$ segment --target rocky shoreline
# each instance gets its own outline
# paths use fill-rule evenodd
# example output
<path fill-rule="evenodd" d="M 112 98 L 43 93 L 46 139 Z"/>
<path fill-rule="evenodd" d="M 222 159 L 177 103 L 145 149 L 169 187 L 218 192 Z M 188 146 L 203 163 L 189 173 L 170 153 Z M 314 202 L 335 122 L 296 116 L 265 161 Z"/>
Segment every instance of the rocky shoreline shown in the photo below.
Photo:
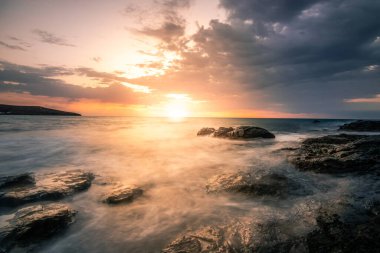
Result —
<path fill-rule="evenodd" d="M 355 210 L 347 220 L 333 208 L 337 203 L 333 202 L 316 210 L 314 228 L 301 234 L 292 233 L 289 229 L 293 221 L 284 220 L 274 223 L 267 221 L 257 221 L 253 223 L 245 221 L 231 221 L 230 223 L 206 226 L 183 232 L 178 235 L 162 249 L 162 253 L 232 252 L 376 252 L 380 247 L 380 196 L 367 205 Z M 75 222 L 77 213 L 82 211 L 73 209 L 69 204 L 60 202 L 65 198 L 89 190 L 96 176 L 90 172 L 79 170 L 69 170 L 42 174 L 27 173 L 0 176 L 0 204 L 14 211 L 9 214 L 0 216 L 0 252 L 10 252 L 16 247 L 28 249 L 31 245 L 37 244 L 59 234 Z M 376 179 L 380 176 L 380 135 L 337 134 L 305 139 L 296 148 L 283 149 L 290 164 L 303 173 L 317 173 L 343 177 L 353 177 L 370 176 Z M 292 197 L 301 198 L 313 194 L 312 190 L 305 187 L 304 183 L 287 175 L 272 172 L 256 175 L 246 171 L 217 174 L 209 178 L 204 185 L 204 192 L 212 197 L 216 195 L 243 196 L 248 199 L 267 198 L 275 201 Z M 196 135 L 230 139 L 238 139 L 275 138 L 274 134 L 265 129 L 253 126 L 237 127 L 203 128 Z M 99 204 L 107 206 L 120 205 L 130 205 L 144 196 L 146 190 L 143 186 L 111 183 L 115 186 L 99 197 Z M 353 209 L 350 203 L 338 203 L 345 209 Z M 360 124 L 374 124 L 361 122 Z"/>

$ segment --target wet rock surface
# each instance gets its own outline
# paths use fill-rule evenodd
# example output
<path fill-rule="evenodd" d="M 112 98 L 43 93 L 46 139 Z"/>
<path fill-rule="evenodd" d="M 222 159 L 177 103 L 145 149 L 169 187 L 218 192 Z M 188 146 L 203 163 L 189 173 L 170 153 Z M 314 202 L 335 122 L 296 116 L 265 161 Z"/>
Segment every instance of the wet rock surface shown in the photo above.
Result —
<path fill-rule="evenodd" d="M 350 131 L 366 131 L 370 132 L 372 131 L 376 131 L 380 132 L 380 121 L 364 120 L 358 120 L 353 122 L 345 124 L 339 127 L 339 130 Z"/>
<path fill-rule="evenodd" d="M 275 135 L 267 130 L 263 128 L 252 126 L 240 126 L 235 128 L 231 127 L 221 127 L 216 130 L 213 128 L 202 128 L 197 134 L 198 136 L 202 136 L 209 135 L 215 137 L 223 138 L 236 139 L 241 139 L 264 138 L 275 138 Z"/>
<path fill-rule="evenodd" d="M 379 252 L 380 242 L 380 216 L 373 213 L 357 222 L 352 222 L 343 221 L 338 214 L 334 213 L 321 211 L 316 217 L 316 227 L 310 231 L 299 235 L 291 232 L 292 225 L 289 221 L 277 222 L 266 222 L 253 225 L 240 222 L 230 225 L 205 227 L 191 232 L 187 232 L 171 242 L 162 252 L 165 253 L 198 253 L 237 252 L 272 253 L 287 253 L 308 252 L 312 253 L 343 252 L 351 253 L 358 252 Z"/>
<path fill-rule="evenodd" d="M 208 226 L 192 232 L 188 232 L 180 236 L 172 242 L 164 249 L 163 248 L 162 253 L 201 253 L 212 252 L 218 253 L 248 252 L 252 244 L 252 231 L 247 227 L 241 225 L 235 224 L 231 226 Z"/>
<path fill-rule="evenodd" d="M 76 211 L 72 209 L 68 206 L 63 204 L 49 204 L 45 205 L 34 205 L 20 209 L 12 215 L 2 216 L 0 226 L 0 252 L 7 252 L 16 246 L 24 247 L 34 243 L 37 243 L 58 233 L 66 228 L 72 223 L 74 223 Z"/>
<path fill-rule="evenodd" d="M 136 186 L 132 185 L 128 186 L 125 186 L 121 187 L 109 193 L 103 200 L 103 202 L 110 204 L 130 203 L 131 202 L 142 195 L 144 191 L 140 188 Z"/>
<path fill-rule="evenodd" d="M 248 195 L 257 196 L 262 196 L 285 197 L 290 194 L 297 195 L 301 194 L 303 195 L 307 193 L 300 184 L 289 178 L 283 175 L 275 173 L 267 174 L 262 176 L 258 178 L 253 177 L 250 173 L 238 172 L 240 173 L 234 173 L 217 175 L 209 179 L 206 186 L 207 192 L 212 193 L 224 192 L 235 193 L 243 193 Z"/>
<path fill-rule="evenodd" d="M 339 135 L 332 135 L 316 138 L 310 138 L 303 141 L 300 148 L 295 151 L 289 157 L 290 162 L 294 164 L 299 170 L 312 171 L 320 173 L 343 173 L 347 172 L 366 173 L 378 171 L 380 167 L 380 135 L 351 135 L 341 134 Z"/>
<path fill-rule="evenodd" d="M 6 176 L 0 176 L 0 189 L 13 187 L 29 185 L 34 185 L 35 183 L 35 179 L 33 174 L 31 173 L 24 173 L 22 174 Z"/>
<path fill-rule="evenodd" d="M 20 185 L 17 180 L 7 183 L 7 188 L 1 189 L 0 194 L 0 204 L 6 206 L 14 206 L 32 202 L 47 200 L 56 200 L 90 188 L 93 178 L 93 174 L 79 170 L 70 170 L 64 172 L 43 174 L 36 176 L 35 184 Z M 19 175 L 14 177 L 20 177 Z"/>

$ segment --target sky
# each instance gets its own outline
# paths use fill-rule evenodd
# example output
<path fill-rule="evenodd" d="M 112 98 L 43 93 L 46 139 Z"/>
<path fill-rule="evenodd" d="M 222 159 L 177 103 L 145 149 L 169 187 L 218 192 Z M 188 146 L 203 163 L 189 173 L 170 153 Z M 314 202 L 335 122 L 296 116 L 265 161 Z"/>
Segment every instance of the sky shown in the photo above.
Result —
<path fill-rule="evenodd" d="M 90 116 L 250 117 L 281 118 L 380 118 L 380 1 L 368 0 L 143 0 L 64 0 L 0 0 L 0 104 L 35 105 L 76 112 Z"/>

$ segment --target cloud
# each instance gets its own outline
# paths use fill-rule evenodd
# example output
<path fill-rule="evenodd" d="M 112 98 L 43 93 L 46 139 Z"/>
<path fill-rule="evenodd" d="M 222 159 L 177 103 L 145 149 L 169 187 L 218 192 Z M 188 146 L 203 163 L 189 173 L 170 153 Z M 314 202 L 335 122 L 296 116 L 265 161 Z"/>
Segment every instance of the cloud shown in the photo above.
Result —
<path fill-rule="evenodd" d="M 147 93 L 148 88 L 137 85 L 129 87 L 121 82 L 129 80 L 109 73 L 99 72 L 88 68 L 68 69 L 61 67 L 55 67 L 47 66 L 39 68 L 18 65 L 2 61 L 0 64 L 0 93 L 28 93 L 37 96 L 43 96 L 63 98 L 74 101 L 80 99 L 94 99 L 102 102 L 126 104 L 133 104 L 143 101 L 143 94 Z M 54 77 L 58 75 L 74 75 L 76 74 L 82 74 L 99 80 L 109 85 L 105 87 L 84 87 L 67 83 Z M 136 95 L 136 92 L 140 92 L 141 95 Z"/>
<path fill-rule="evenodd" d="M 380 11 L 380 3 L 369 0 L 358 1 L 354 0 L 319 0 L 305 1 L 278 0 L 272 1 L 248 0 L 237 1 L 231 0 L 220 0 L 220 6 L 226 10 L 228 15 L 226 21 L 212 20 L 208 27 L 200 27 L 198 31 L 190 37 L 185 38 L 179 33 L 182 39 L 170 40 L 168 35 L 161 38 L 167 44 L 161 45 L 161 49 L 174 51 L 181 56 L 172 72 L 167 72 L 166 76 L 157 78 L 156 81 L 163 82 L 167 80 L 183 84 L 183 91 L 199 90 L 220 96 L 224 93 L 237 94 L 246 97 L 246 101 L 240 100 L 242 106 L 269 108 L 282 103 L 282 109 L 291 113 L 304 112 L 335 116 L 350 115 L 350 109 L 343 100 L 348 97 L 366 97 L 380 93 L 378 82 L 380 78 L 380 69 L 376 67 L 380 65 L 380 20 L 377 15 Z M 160 34 L 166 34 L 165 29 L 159 28 Z M 360 112 L 351 111 L 352 115 L 360 115 Z M 186 80 L 187 77 L 196 81 Z"/>
<path fill-rule="evenodd" d="M 102 61 L 102 58 L 100 57 L 92 57 L 91 60 L 93 60 L 93 61 L 98 63 Z"/>
<path fill-rule="evenodd" d="M 1 41 L 0 40 L 0 45 L 4 46 L 4 47 L 14 50 L 18 50 L 25 51 L 27 50 L 22 47 L 17 45 L 15 45 L 9 44 L 5 42 Z"/>
<path fill-rule="evenodd" d="M 76 46 L 73 44 L 68 43 L 65 39 L 61 38 L 54 34 L 47 31 L 42 30 L 38 29 L 34 29 L 36 30 L 33 30 L 33 33 L 39 36 L 40 41 L 44 42 L 45 43 L 57 45 L 61 46 L 74 47 Z"/>
<path fill-rule="evenodd" d="M 345 102 L 350 103 L 380 103 L 380 94 L 377 94 L 377 95 L 373 97 L 363 98 L 358 98 L 346 99 Z"/>

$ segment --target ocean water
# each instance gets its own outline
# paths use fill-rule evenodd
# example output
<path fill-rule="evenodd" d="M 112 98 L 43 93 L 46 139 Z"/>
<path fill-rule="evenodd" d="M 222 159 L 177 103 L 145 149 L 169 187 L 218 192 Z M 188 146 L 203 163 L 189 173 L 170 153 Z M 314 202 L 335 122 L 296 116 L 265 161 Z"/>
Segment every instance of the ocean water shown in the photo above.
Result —
<path fill-rule="evenodd" d="M 294 233 L 301 234 L 315 227 L 315 214 L 319 207 L 339 202 L 355 205 L 367 205 L 371 200 L 371 194 L 377 187 L 370 177 L 333 176 L 299 171 L 286 161 L 286 153 L 277 151 L 282 148 L 295 147 L 305 138 L 337 133 L 336 128 L 348 120 L 322 120 L 317 125 L 310 119 L 237 119 L 191 118 L 180 120 L 171 120 L 163 118 L 94 117 L 4 116 L 0 116 L 0 174 L 12 174 L 30 171 L 39 173 L 72 169 L 81 169 L 93 172 L 96 178 L 89 190 L 59 201 L 68 204 L 79 211 L 76 222 L 63 233 L 42 243 L 35 252 L 126 252 L 131 253 L 158 252 L 179 234 L 208 225 L 221 225 L 236 222 L 256 223 L 283 220 L 290 221 Z M 301 184 L 309 193 L 305 196 L 291 196 L 285 199 L 273 199 L 269 197 L 251 198 L 236 196 L 206 194 L 205 187 L 208 179 L 214 175 L 238 171 L 248 171 L 257 176 L 272 172 L 283 174 Z M 220 139 L 196 136 L 197 131 L 203 127 L 235 126 L 252 125 L 263 127 L 274 133 L 277 137 L 271 141 L 261 139 L 245 141 Z M 115 186 L 109 183 L 122 184 L 135 184 L 145 188 L 144 196 L 129 204 L 114 206 L 103 205 L 100 199 Z M 0 207 L 0 214 L 5 215 L 17 210 Z"/>

